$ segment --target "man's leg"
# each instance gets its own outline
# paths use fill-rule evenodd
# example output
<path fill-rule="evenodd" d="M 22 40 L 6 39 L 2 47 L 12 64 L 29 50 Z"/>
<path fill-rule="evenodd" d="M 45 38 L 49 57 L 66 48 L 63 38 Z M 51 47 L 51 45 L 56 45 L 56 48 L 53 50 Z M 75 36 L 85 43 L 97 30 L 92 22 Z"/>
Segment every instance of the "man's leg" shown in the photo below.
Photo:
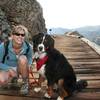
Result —
<path fill-rule="evenodd" d="M 28 82 L 28 74 L 29 76 L 28 69 L 28 61 L 26 56 L 22 55 L 21 55 L 18 60 L 18 65 L 17 69 L 18 67 L 17 71 L 18 69 L 18 74 L 20 74 L 23 80 L 23 84 L 20 91 L 22 93 L 20 94 L 26 95 L 24 94 L 28 94 L 28 87 L 29 89 Z"/>

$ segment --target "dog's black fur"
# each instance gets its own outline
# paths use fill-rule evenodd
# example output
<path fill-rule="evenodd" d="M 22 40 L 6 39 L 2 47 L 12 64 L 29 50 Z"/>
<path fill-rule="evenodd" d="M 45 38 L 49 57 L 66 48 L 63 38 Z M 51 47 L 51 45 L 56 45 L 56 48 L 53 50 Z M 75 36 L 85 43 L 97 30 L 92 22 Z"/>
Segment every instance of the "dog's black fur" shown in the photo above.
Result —
<path fill-rule="evenodd" d="M 73 92 L 73 91 L 78 89 L 83 88 L 87 85 L 85 83 L 87 82 L 83 81 L 77 82 L 76 80 L 76 76 L 74 71 L 72 67 L 67 60 L 63 54 L 58 51 L 58 50 L 54 48 L 54 41 L 52 37 L 50 35 L 46 34 L 44 35 L 43 33 L 39 33 L 39 34 L 34 36 L 33 39 L 33 48 L 34 52 L 38 52 L 37 47 L 38 49 L 38 45 L 42 43 L 44 46 L 45 51 L 43 51 L 47 53 L 45 54 L 49 57 L 48 58 L 45 64 L 46 64 L 45 69 L 45 73 L 44 73 L 46 77 L 48 83 L 48 87 L 51 86 L 51 87 L 56 83 L 58 85 L 59 95 L 64 97 L 67 96 L 71 95 Z M 66 91 L 68 95 L 63 95 L 63 93 L 67 94 L 65 93 Z M 43 41 L 43 37 L 45 36 L 45 38 Z M 40 51 L 42 51 L 41 49 Z"/>

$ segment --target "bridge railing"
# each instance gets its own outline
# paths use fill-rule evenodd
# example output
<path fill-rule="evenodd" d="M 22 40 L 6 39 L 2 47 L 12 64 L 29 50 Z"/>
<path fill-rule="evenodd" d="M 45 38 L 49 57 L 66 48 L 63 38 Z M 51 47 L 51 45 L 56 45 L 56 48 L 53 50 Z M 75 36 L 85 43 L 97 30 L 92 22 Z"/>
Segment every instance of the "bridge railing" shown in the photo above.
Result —
<path fill-rule="evenodd" d="M 100 55 L 100 46 L 93 42 L 85 38 L 81 38 L 83 42 L 84 41 L 85 42 L 91 47 Z"/>

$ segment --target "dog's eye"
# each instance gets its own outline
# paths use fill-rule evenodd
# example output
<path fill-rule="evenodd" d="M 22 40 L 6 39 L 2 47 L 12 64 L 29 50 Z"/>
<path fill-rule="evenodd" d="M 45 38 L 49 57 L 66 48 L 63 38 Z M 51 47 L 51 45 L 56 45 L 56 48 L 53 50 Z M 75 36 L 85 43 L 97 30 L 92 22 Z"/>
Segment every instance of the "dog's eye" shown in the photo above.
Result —
<path fill-rule="evenodd" d="M 48 40 L 43 40 L 46 42 Z"/>
<path fill-rule="evenodd" d="M 42 41 L 43 39 L 41 36 L 40 40 Z"/>

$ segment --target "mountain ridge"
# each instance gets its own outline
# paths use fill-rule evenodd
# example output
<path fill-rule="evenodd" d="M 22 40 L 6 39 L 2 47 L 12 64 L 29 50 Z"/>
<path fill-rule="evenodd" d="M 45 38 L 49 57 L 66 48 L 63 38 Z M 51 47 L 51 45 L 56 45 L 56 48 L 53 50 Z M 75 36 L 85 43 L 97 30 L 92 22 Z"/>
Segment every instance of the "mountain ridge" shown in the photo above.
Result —
<path fill-rule="evenodd" d="M 57 34 L 64 34 L 64 32 L 75 31 L 81 32 L 81 33 L 89 31 L 90 32 L 96 31 L 100 31 L 100 25 L 95 25 L 97 26 L 87 26 L 76 28 L 69 29 L 67 28 L 58 27 L 54 28 L 54 27 L 46 29 L 48 30 L 48 33 Z"/>
<path fill-rule="evenodd" d="M 100 45 L 100 25 L 95 25 L 97 26 L 86 26 L 72 29 L 62 28 L 60 27 L 56 28 L 52 28 L 48 29 L 48 33 L 51 34 L 56 34 L 61 35 L 66 33 L 67 32 L 71 32 L 75 31 L 79 32 L 79 34 L 84 36 L 86 38 L 93 42 L 95 42 L 95 43 Z"/>

